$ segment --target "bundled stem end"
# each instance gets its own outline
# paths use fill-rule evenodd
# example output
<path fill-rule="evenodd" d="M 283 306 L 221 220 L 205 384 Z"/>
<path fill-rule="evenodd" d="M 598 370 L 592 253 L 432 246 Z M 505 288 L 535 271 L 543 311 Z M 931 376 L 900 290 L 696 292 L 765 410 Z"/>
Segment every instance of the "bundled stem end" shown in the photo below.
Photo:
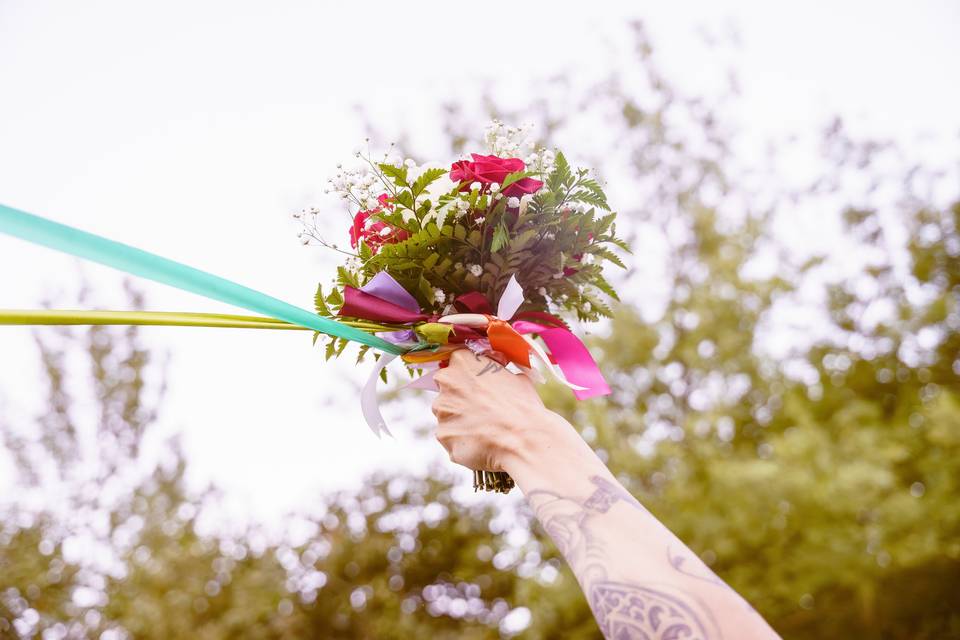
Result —
<path fill-rule="evenodd" d="M 474 473 L 474 483 L 473 485 L 475 492 L 479 490 L 489 491 L 506 494 L 516 485 L 513 479 L 505 472 L 496 472 L 477 470 Z"/>

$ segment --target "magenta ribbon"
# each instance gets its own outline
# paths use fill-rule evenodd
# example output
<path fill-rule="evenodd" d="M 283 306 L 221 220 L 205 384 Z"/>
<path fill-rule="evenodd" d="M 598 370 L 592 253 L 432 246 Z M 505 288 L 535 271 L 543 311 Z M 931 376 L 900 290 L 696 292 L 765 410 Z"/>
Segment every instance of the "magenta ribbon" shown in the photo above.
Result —
<path fill-rule="evenodd" d="M 562 371 L 567 381 L 584 388 L 584 390 L 573 390 L 575 397 L 579 400 L 610 394 L 610 389 L 592 356 L 581 340 L 567 329 L 560 327 L 550 327 L 524 320 L 517 320 L 512 323 L 513 328 L 520 334 L 537 333 L 550 350 L 550 354 Z"/>

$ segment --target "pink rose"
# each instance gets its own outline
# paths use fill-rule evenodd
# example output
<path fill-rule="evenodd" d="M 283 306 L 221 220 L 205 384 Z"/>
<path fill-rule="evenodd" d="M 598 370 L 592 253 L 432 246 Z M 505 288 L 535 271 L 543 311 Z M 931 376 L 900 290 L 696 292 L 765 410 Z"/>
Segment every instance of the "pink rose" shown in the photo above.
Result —
<path fill-rule="evenodd" d="M 508 175 L 525 169 L 525 164 L 520 158 L 501 158 L 493 155 L 487 156 L 476 154 L 471 154 L 473 161 L 460 160 L 451 166 L 449 176 L 452 181 L 461 183 L 460 191 L 468 191 L 472 183 L 476 182 L 480 183 L 485 191 L 493 183 L 502 184 Z M 543 186 L 543 182 L 532 178 L 527 177 L 510 184 L 502 193 L 508 197 L 518 197 L 536 192 Z"/>

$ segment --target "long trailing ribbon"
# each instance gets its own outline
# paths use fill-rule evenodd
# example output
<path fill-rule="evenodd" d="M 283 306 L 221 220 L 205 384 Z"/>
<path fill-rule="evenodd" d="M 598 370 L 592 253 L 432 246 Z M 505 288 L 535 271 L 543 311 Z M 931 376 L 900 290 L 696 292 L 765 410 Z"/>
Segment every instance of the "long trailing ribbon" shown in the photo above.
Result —
<path fill-rule="evenodd" d="M 197 312 L 123 311 L 107 310 L 35 310 L 0 309 L 0 325 L 112 325 L 171 326 L 254 329 L 290 330 L 305 331 L 310 328 L 289 323 L 285 321 L 267 317 Z M 372 332 L 383 331 L 383 325 L 364 321 L 344 320 L 342 324 Z"/>
<path fill-rule="evenodd" d="M 130 246 L 0 204 L 0 232 L 73 255 L 84 258 L 133 274 L 256 312 L 283 321 L 334 336 L 358 342 L 392 354 L 402 354 L 406 349 L 360 329 L 315 314 L 299 307 L 217 276 Z"/>
<path fill-rule="evenodd" d="M 308 330 L 307 328 L 271 318 L 223 314 L 184 312 L 110 311 L 72 310 L 12 310 L 0 309 L 0 325 L 121 325 L 176 326 L 289 330 Z"/>

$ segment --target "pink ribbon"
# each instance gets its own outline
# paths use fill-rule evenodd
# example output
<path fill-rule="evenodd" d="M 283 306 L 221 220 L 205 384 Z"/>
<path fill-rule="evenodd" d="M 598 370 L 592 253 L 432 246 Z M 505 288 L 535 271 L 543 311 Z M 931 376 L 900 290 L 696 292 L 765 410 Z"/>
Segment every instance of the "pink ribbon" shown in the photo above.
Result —
<path fill-rule="evenodd" d="M 567 381 L 584 388 L 583 390 L 573 390 L 575 397 L 579 400 L 610 394 L 610 389 L 592 356 L 581 340 L 565 328 L 547 326 L 524 320 L 517 320 L 512 323 L 513 328 L 520 334 L 538 334 L 550 350 L 550 354 L 559 366 Z"/>

